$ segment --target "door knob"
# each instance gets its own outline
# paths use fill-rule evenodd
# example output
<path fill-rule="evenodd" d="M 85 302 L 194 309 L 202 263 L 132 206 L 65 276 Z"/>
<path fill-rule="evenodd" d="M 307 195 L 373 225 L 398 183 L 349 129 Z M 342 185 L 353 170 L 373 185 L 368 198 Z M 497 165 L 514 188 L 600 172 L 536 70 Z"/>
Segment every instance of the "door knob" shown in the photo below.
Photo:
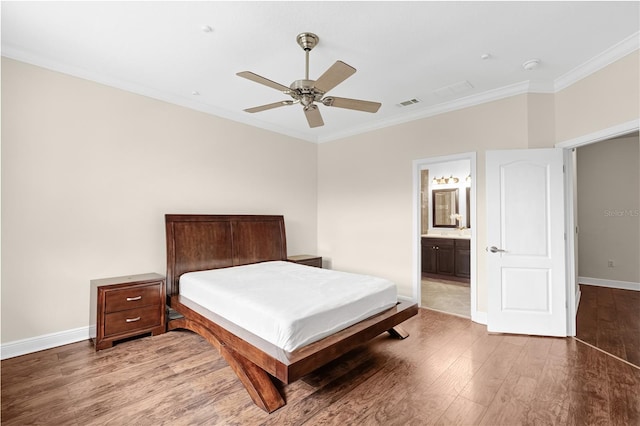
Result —
<path fill-rule="evenodd" d="M 489 248 L 488 247 L 488 251 L 492 252 L 490 253 L 506 252 L 506 250 L 500 249 L 494 246 L 493 246 Z"/>

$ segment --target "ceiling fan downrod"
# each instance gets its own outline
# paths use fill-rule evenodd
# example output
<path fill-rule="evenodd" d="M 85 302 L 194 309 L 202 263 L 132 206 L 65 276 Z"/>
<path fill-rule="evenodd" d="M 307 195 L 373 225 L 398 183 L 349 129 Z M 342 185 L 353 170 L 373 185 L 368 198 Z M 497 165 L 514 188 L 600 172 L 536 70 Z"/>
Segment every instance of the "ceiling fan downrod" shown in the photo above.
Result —
<path fill-rule="evenodd" d="M 298 35 L 296 39 L 299 45 L 305 52 L 305 80 L 309 80 L 309 52 L 317 45 L 319 41 L 319 37 L 312 33 L 305 32 Z"/>

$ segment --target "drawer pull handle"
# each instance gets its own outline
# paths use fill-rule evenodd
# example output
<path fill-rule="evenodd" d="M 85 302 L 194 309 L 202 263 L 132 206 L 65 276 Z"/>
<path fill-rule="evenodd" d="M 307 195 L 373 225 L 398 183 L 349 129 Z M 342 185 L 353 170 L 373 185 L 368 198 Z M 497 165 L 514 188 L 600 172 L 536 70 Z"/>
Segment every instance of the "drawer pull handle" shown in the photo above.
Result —
<path fill-rule="evenodd" d="M 127 318 L 125 321 L 128 323 L 139 321 L 141 319 L 140 315 L 139 317 L 133 318 Z"/>
<path fill-rule="evenodd" d="M 137 296 L 135 297 L 127 297 L 126 300 L 129 301 L 134 301 L 141 300 L 142 296 Z"/>

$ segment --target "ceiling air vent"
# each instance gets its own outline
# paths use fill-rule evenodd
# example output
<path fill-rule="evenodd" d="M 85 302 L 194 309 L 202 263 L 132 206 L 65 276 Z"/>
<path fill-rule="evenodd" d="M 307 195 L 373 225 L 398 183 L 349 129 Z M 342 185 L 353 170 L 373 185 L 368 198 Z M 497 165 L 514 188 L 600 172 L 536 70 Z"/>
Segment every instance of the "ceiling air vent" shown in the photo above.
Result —
<path fill-rule="evenodd" d="M 438 89 L 433 92 L 439 97 L 442 98 L 458 94 L 472 89 L 473 85 L 468 81 L 464 80 Z"/>
<path fill-rule="evenodd" d="M 396 106 L 400 107 L 406 107 L 421 102 L 419 99 L 415 98 L 409 100 L 401 102 Z"/>

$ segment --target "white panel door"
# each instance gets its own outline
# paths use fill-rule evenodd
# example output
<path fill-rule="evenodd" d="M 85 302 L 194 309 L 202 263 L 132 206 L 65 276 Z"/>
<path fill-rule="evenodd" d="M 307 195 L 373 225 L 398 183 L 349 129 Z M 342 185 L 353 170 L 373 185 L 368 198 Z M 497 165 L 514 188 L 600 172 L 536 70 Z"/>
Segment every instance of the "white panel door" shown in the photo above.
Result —
<path fill-rule="evenodd" d="M 488 151 L 486 158 L 487 227 L 488 313 L 488 331 L 495 332 L 556 336 L 566 336 L 566 285 L 565 281 L 564 198 L 563 156 L 562 149 Z"/>

